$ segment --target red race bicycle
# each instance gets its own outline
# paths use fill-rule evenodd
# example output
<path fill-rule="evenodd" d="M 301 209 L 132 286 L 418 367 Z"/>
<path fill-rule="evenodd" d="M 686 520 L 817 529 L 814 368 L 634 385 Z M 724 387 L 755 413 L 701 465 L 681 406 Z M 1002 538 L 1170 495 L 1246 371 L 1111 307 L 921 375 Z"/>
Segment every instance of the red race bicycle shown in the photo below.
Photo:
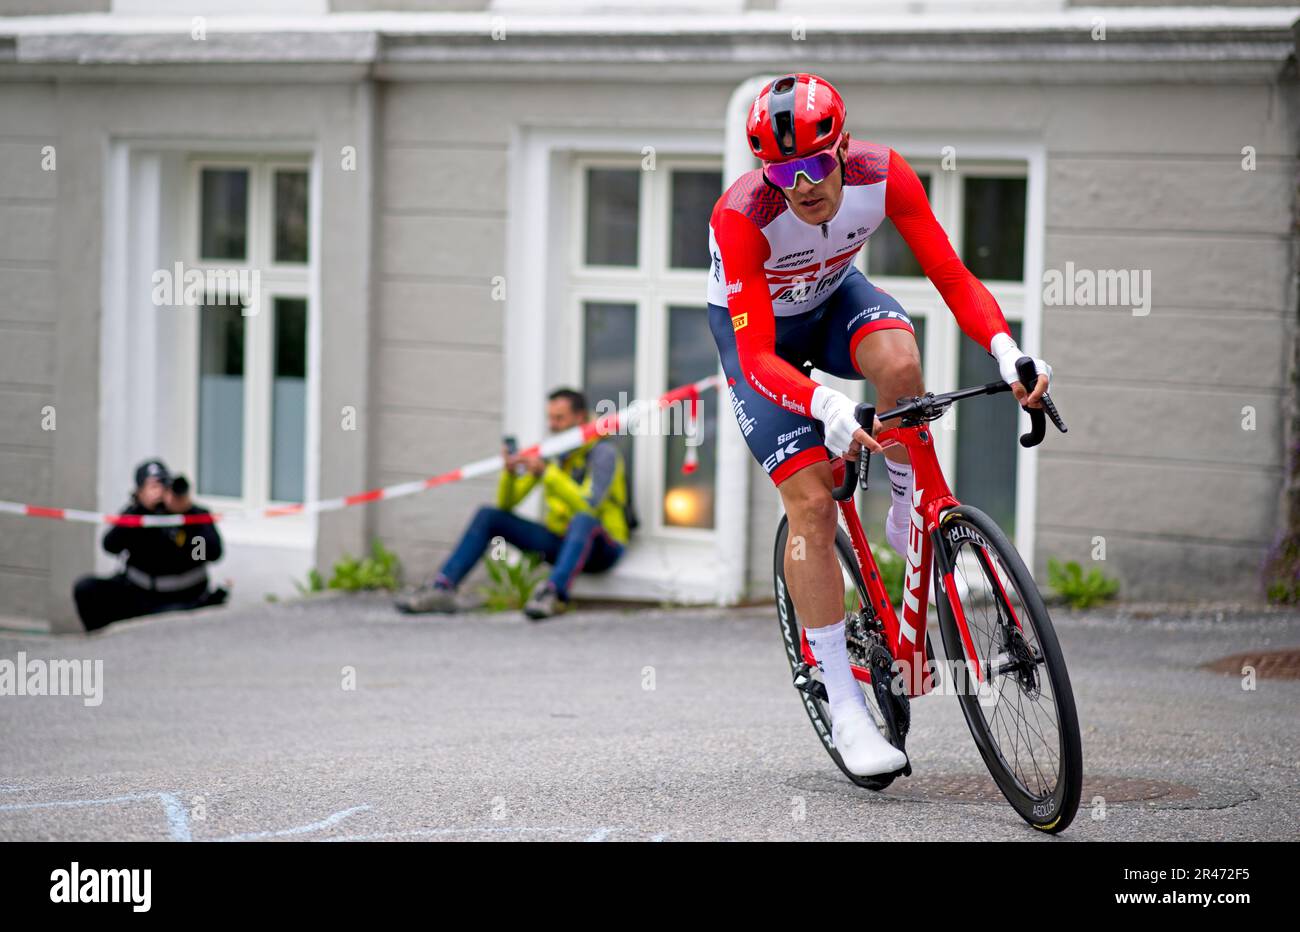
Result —
<path fill-rule="evenodd" d="M 1077 812 L 1082 784 L 1082 754 L 1078 720 L 1065 661 L 1045 604 L 1024 562 L 997 524 L 981 510 L 958 502 L 949 489 L 936 456 L 929 425 L 958 400 L 1012 390 L 1004 380 L 977 387 L 898 400 L 898 406 L 879 415 L 881 421 L 902 420 L 877 438 L 883 447 L 902 443 L 908 450 L 916 477 L 900 617 L 886 592 L 855 507 L 855 488 L 866 489 L 869 453 L 863 449 L 859 461 L 831 460 L 842 523 L 837 530 L 835 549 L 845 582 L 849 658 L 875 720 L 888 741 L 903 750 L 910 723 L 910 698 L 928 693 L 944 683 L 955 693 L 978 749 L 998 787 L 1015 810 L 1033 827 L 1052 834 L 1066 829 Z M 848 772 L 833 745 L 826 691 L 791 600 L 783 571 L 789 523 L 783 516 L 775 540 L 775 588 L 781 630 L 797 691 L 825 749 L 854 784 L 878 791 L 911 772 L 910 762 L 897 772 L 863 777 Z M 1029 409 L 1032 430 L 1019 439 L 1026 448 L 1042 442 L 1048 416 L 1062 433 L 1067 430 L 1048 394 L 1041 409 Z M 931 577 L 946 663 L 934 662 L 926 625 Z M 1037 381 L 1032 361 L 1026 356 L 1017 363 L 1017 372 L 1027 389 Z M 871 433 L 877 416 L 873 405 L 863 404 L 855 411 L 859 423 Z"/>

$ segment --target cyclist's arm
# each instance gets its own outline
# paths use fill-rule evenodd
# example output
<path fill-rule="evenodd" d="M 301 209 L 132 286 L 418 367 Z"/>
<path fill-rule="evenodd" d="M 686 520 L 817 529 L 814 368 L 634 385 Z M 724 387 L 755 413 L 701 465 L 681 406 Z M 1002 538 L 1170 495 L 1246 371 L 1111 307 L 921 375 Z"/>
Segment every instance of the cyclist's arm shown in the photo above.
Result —
<path fill-rule="evenodd" d="M 722 210 L 715 224 L 715 236 L 721 257 L 728 293 L 728 308 L 735 334 L 739 361 L 745 377 L 753 388 L 779 405 L 783 404 L 783 396 L 799 407 L 783 406 L 807 417 L 811 417 L 813 392 L 820 386 L 775 352 L 775 318 L 763 264 L 770 255 L 770 245 L 754 223 L 736 210 Z"/>
<path fill-rule="evenodd" d="M 986 287 L 969 271 L 956 254 L 946 234 L 931 210 L 924 188 L 912 167 L 895 151 L 891 149 L 886 188 L 886 213 L 916 257 L 926 275 L 936 287 L 965 333 L 987 351 L 995 335 L 1001 333 L 1010 334 L 1010 329 L 997 303 Z"/>

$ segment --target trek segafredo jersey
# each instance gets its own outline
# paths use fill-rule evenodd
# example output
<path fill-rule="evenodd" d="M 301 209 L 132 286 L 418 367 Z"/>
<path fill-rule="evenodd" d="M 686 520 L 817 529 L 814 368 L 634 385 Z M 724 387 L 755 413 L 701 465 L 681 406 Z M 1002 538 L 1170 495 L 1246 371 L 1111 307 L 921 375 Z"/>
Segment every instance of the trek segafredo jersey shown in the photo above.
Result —
<path fill-rule="evenodd" d="M 775 353 L 775 318 L 801 314 L 820 306 L 842 281 L 862 245 L 889 217 L 953 313 L 963 331 L 987 351 L 995 333 L 1010 331 L 993 295 L 965 268 L 932 212 L 923 186 L 912 168 L 894 149 L 851 139 L 845 161 L 843 195 L 835 215 L 824 224 L 809 224 L 796 217 L 781 191 L 765 183 L 759 168 L 742 175 L 718 200 L 711 215 L 708 303 L 727 307 L 735 331 L 740 362 L 748 380 L 767 397 L 787 396 L 806 412 L 811 412 L 811 396 L 817 385 Z"/>

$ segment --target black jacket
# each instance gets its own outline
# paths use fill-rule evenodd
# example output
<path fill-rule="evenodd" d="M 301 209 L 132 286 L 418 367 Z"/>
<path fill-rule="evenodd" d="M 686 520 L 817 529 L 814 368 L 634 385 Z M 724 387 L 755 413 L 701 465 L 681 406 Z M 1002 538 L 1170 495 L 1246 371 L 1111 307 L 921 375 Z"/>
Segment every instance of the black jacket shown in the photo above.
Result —
<path fill-rule="evenodd" d="M 128 553 L 127 565 L 153 576 L 167 576 L 187 572 L 204 563 L 218 560 L 222 554 L 221 538 L 214 523 L 202 523 L 171 527 L 127 527 L 115 525 L 105 534 L 103 548 L 110 554 Z M 147 510 L 134 500 L 120 513 L 135 515 L 160 514 Z M 194 560 L 195 538 L 203 538 L 205 560 Z M 208 514 L 207 509 L 193 505 L 186 514 Z"/>

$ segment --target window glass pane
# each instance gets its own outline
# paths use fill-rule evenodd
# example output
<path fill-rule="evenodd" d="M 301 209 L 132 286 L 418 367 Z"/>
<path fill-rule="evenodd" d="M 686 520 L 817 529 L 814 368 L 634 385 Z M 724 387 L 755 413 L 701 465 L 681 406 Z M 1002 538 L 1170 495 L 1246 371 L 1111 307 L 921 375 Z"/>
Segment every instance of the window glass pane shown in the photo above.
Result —
<path fill-rule="evenodd" d="M 677 434 L 665 437 L 665 492 L 663 502 L 663 519 L 666 526 L 714 528 L 714 493 L 716 477 L 717 396 L 708 392 L 696 407 L 700 426 L 691 436 L 705 440 L 693 448 L 698 458 L 695 470 L 688 474 L 682 472 L 688 442 L 693 439 L 684 433 L 688 405 L 683 405 L 679 414 L 672 415 L 664 425 Z M 669 307 L 668 387 L 673 388 L 714 375 L 718 367 L 717 353 L 709 328 L 706 307 Z"/>
<path fill-rule="evenodd" d="M 711 211 L 722 190 L 722 177 L 720 171 L 698 171 L 676 170 L 671 173 L 671 189 L 670 267 L 677 268 L 706 269 L 711 264 L 708 249 L 708 227 Z"/>
<path fill-rule="evenodd" d="M 1022 178 L 996 178 L 966 177 L 964 181 L 963 210 L 963 244 L 964 262 L 976 277 L 982 279 L 1019 281 L 1023 279 L 1025 224 L 1026 180 Z"/>
<path fill-rule="evenodd" d="M 205 305 L 200 312 L 200 365 L 197 487 L 200 493 L 238 497 L 242 491 L 242 458 L 245 376 L 244 367 L 245 320 L 238 305 Z"/>
<path fill-rule="evenodd" d="M 866 533 L 874 548 L 889 546 L 884 537 L 884 524 L 891 502 L 888 476 L 882 455 L 872 455 L 869 467 L 869 490 L 865 496 L 859 496 L 859 511 Z M 912 318 L 921 359 L 925 359 L 927 320 L 919 315 Z M 875 388 L 868 380 L 864 384 L 863 401 L 876 403 L 879 411 L 896 405 L 896 399 L 891 399 L 885 404 L 876 401 Z M 927 390 L 935 390 L 927 385 Z"/>
<path fill-rule="evenodd" d="M 884 276 L 923 276 L 923 271 L 911 251 L 891 221 L 883 224 L 871 235 L 867 249 L 867 277 Z M 930 193 L 930 174 L 917 172 L 928 198 Z"/>
<path fill-rule="evenodd" d="M 633 303 L 585 302 L 584 307 L 584 350 L 583 389 L 594 416 L 610 412 L 610 405 L 620 409 L 634 399 L 636 307 Z M 623 455 L 629 494 L 635 496 L 632 435 L 623 433 L 614 438 Z M 609 403 L 604 407 L 599 407 L 602 401 Z"/>
<path fill-rule="evenodd" d="M 200 256 L 205 259 L 222 259 L 245 260 L 247 246 L 248 170 L 206 168 L 201 170 Z"/>
<path fill-rule="evenodd" d="M 634 266 L 638 264 L 638 233 L 640 172 L 636 169 L 618 169 L 590 168 L 587 172 L 587 200 L 585 242 L 585 260 L 588 265 Z"/>
<path fill-rule="evenodd" d="M 278 263 L 304 263 L 308 261 L 308 176 L 306 171 L 292 170 L 277 170 L 274 174 L 274 261 Z"/>
<path fill-rule="evenodd" d="M 959 497 L 989 514 L 1010 537 L 1014 538 L 1015 528 L 1016 466 L 1022 415 L 1012 396 L 1004 394 L 982 399 L 972 399 L 961 404 L 957 434 L 956 474 L 952 482 L 953 491 Z M 1000 379 L 995 361 L 973 341 L 964 338 L 960 344 L 959 387 L 966 387 Z M 1009 322 L 1013 337 L 1019 342 L 1021 334 L 1020 322 Z"/>
<path fill-rule="evenodd" d="M 272 391 L 271 498 L 277 501 L 295 502 L 304 501 L 306 424 L 306 393 L 307 303 L 304 297 L 276 297 L 274 301 L 274 378 Z"/>

